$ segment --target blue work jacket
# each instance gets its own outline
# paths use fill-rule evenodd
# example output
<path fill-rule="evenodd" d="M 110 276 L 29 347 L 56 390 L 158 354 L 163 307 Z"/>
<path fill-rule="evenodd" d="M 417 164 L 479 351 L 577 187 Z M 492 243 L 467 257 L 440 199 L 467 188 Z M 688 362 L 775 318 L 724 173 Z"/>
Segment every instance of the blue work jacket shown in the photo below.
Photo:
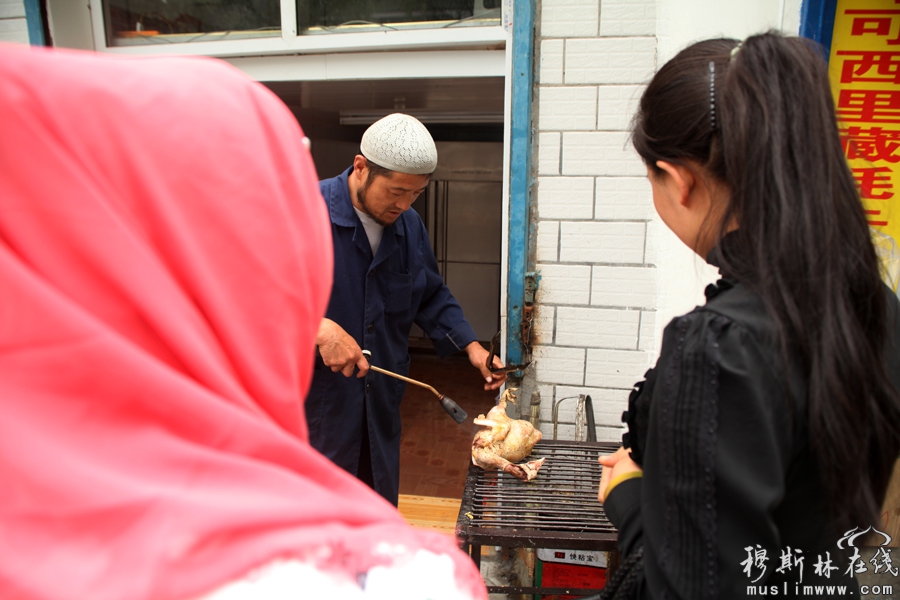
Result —
<path fill-rule="evenodd" d="M 459 305 L 443 281 L 423 221 L 413 209 L 403 213 L 392 226 L 385 227 L 377 256 L 373 256 L 365 230 L 353 207 L 349 193 L 348 178 L 352 168 L 337 177 L 320 181 L 320 189 L 330 211 L 334 251 L 334 283 L 326 317 L 336 322 L 364 348 L 371 351 L 370 364 L 407 376 L 409 371 L 408 337 L 414 322 L 431 338 L 438 354 L 443 357 L 462 349 L 477 338 Z M 377 492 L 396 505 L 399 491 L 399 450 L 401 430 L 400 404 L 407 386 L 403 381 L 371 371 L 363 378 L 334 373 L 317 357 L 312 385 L 306 403 L 311 445 L 348 472 L 357 476 L 363 427 L 368 427 L 374 484 Z"/>

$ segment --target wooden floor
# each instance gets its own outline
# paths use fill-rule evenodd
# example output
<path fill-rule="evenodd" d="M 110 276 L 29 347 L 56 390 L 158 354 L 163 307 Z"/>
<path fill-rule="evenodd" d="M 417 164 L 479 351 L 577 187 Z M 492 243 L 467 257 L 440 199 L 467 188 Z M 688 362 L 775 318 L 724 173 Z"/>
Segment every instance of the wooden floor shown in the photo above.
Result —
<path fill-rule="evenodd" d="M 399 511 L 410 524 L 416 527 L 436 530 L 453 536 L 458 515 L 461 500 L 459 499 L 406 495 L 401 494 L 399 498 Z"/>
<path fill-rule="evenodd" d="M 433 393 L 420 387 L 409 384 L 401 406 L 402 428 L 400 458 L 400 486 L 399 511 L 413 525 L 453 535 L 463 492 L 467 470 L 471 462 L 471 443 L 477 428 L 472 421 L 478 414 L 488 412 L 495 403 L 496 392 L 485 392 L 480 374 L 471 365 L 464 353 L 441 360 L 431 351 L 411 349 L 410 377 L 430 385 L 457 403 L 469 415 L 462 424 L 458 424 L 446 413 Z"/>
<path fill-rule="evenodd" d="M 400 454 L 400 495 L 461 499 L 468 467 L 471 463 L 471 443 L 476 431 L 482 428 L 474 425 L 473 420 L 480 413 L 487 413 L 495 404 L 496 392 L 486 392 L 483 388 L 483 379 L 464 354 L 455 355 L 442 360 L 432 353 L 411 350 L 410 377 L 430 385 L 454 401 L 468 413 L 468 418 L 459 425 L 446 413 L 433 393 L 420 387 L 409 384 L 401 406 L 402 428 Z"/>

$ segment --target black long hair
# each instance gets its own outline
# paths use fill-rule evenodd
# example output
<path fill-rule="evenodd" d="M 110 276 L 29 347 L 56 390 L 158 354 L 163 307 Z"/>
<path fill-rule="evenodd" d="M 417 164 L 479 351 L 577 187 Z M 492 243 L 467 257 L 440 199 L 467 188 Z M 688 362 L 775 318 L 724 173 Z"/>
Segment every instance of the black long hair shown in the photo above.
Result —
<path fill-rule="evenodd" d="M 721 269 L 758 292 L 775 323 L 777 339 L 784 356 L 799 356 L 792 368 L 801 369 L 808 381 L 807 405 L 811 449 L 827 491 L 829 509 L 836 527 L 876 525 L 880 507 L 900 445 L 900 399 L 886 372 L 885 355 L 891 323 L 888 302 L 861 202 L 841 147 L 827 72 L 820 48 L 811 41 L 769 33 L 750 37 L 741 44 L 731 39 L 707 40 L 687 48 L 661 68 L 644 92 L 633 126 L 633 144 L 647 165 L 658 172 L 656 161 L 700 165 L 707 175 L 726 185 L 729 197 L 722 218 L 713 225 L 714 241 L 721 242 L 730 223 L 739 226 L 716 251 Z"/>

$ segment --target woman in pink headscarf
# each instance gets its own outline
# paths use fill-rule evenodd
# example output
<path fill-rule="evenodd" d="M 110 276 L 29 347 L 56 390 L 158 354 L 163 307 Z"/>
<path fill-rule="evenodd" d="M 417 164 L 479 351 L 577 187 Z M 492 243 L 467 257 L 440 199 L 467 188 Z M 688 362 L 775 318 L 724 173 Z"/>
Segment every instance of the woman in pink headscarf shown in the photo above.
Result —
<path fill-rule="evenodd" d="M 302 400 L 312 377 L 314 338 L 328 299 L 332 264 L 328 224 L 311 160 L 293 115 L 269 92 L 221 62 L 204 59 L 119 58 L 0 45 L 0 379 L 0 597 L 9 600 L 191 600 L 197 598 L 301 598 L 486 599 L 479 573 L 449 537 L 412 530 L 390 505 L 309 447 Z"/>

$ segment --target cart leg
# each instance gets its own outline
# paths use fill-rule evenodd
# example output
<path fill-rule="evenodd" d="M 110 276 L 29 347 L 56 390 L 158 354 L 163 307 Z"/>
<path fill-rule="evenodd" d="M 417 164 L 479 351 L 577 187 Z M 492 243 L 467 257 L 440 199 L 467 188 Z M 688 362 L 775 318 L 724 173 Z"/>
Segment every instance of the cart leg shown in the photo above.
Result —
<path fill-rule="evenodd" d="M 480 573 L 481 567 L 481 544 L 473 544 L 471 547 L 471 551 L 470 555 L 476 567 Z"/>
<path fill-rule="evenodd" d="M 606 553 L 607 555 L 607 581 L 611 580 L 620 566 L 620 555 L 618 550 L 611 550 Z"/>

